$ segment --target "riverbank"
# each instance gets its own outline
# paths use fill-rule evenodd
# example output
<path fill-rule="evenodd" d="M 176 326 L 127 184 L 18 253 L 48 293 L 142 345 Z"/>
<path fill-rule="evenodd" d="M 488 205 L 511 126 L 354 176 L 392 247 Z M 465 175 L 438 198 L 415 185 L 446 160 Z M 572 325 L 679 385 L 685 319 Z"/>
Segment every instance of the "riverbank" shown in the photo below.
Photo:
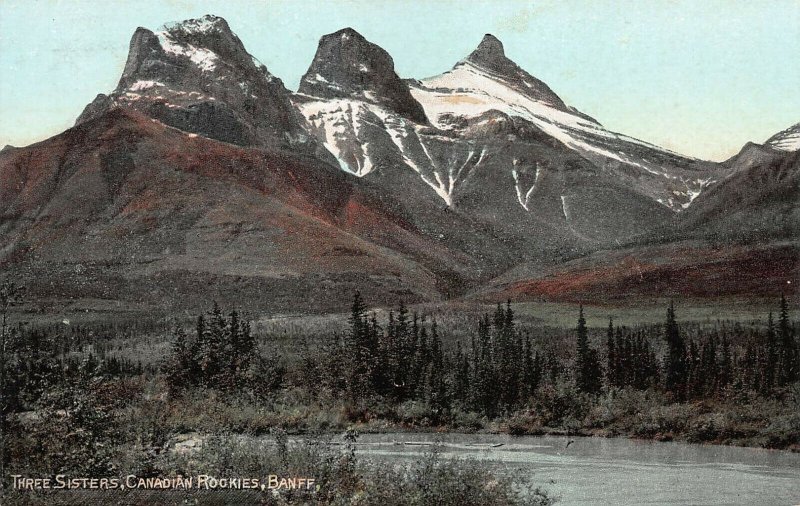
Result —
<path fill-rule="evenodd" d="M 284 389 L 261 401 L 244 396 L 226 396 L 212 390 L 198 390 L 174 399 L 163 394 L 135 402 L 122 413 L 131 431 L 141 430 L 141 426 L 154 427 L 171 435 L 189 432 L 214 433 L 267 434 L 278 428 L 292 434 L 340 433 L 350 428 L 365 433 L 410 432 L 439 433 L 578 436 L 609 437 L 774 449 L 800 452 L 800 394 L 793 393 L 782 399 L 765 399 L 761 397 L 735 398 L 725 401 L 700 401 L 688 403 L 669 403 L 659 392 L 625 389 L 594 396 L 579 395 L 569 390 L 560 391 L 545 389 L 532 401 L 531 406 L 494 419 L 457 408 L 439 413 L 422 400 L 393 404 L 375 400 L 358 404 L 343 401 L 331 392 L 320 390 L 312 394 L 300 389 Z"/>
<path fill-rule="evenodd" d="M 543 386 L 525 409 L 492 419 L 455 407 L 439 412 L 423 401 L 392 403 L 374 397 L 355 404 L 328 390 L 284 387 L 258 397 L 243 392 L 231 393 L 199 387 L 172 395 L 159 376 L 149 379 L 139 376 L 76 384 L 63 392 L 50 392 L 42 401 L 43 409 L 12 417 L 9 473 L 43 477 L 58 472 L 76 476 L 112 476 L 131 473 L 140 476 L 237 473 L 269 471 L 278 439 L 338 440 L 336 445 L 315 445 L 326 449 L 324 453 L 307 453 L 299 462 L 322 467 L 304 468 L 330 477 L 347 451 L 348 445 L 340 436 L 349 429 L 362 435 L 348 446 L 361 449 L 361 442 L 398 433 L 408 434 L 407 442 L 415 443 L 426 434 L 430 441 L 466 437 L 482 441 L 497 438 L 520 442 L 530 435 L 562 436 L 559 450 L 573 447 L 567 442 L 585 434 L 596 445 L 634 445 L 638 449 L 654 447 L 640 440 L 697 442 L 689 447 L 711 451 L 707 465 L 722 465 L 712 457 L 724 449 L 703 444 L 732 445 L 791 450 L 763 454 L 795 455 L 800 431 L 800 411 L 795 394 L 776 399 L 756 397 L 672 404 L 658 391 L 614 390 L 595 396 L 576 394 L 569 386 L 559 389 Z M 360 472 L 363 480 L 355 489 L 330 485 L 343 494 L 380 494 L 387 473 L 367 466 Z M 471 475 L 460 474 L 458 465 L 442 464 L 438 488 L 458 490 Z M 485 504 L 550 504 L 550 483 L 533 474 L 527 488 L 545 487 L 539 503 L 494 498 Z M 122 504 L 137 504 L 151 496 L 145 494 L 102 496 Z M 16 495 L 22 501 L 8 504 L 51 504 L 52 495 Z M 479 466 L 469 471 L 480 475 L 479 483 L 495 483 L 494 468 Z M 177 497 L 223 502 L 233 497 L 217 492 Z M 399 445 L 421 456 L 434 450 L 434 445 Z M 392 494 L 404 494 L 418 485 L 405 484 L 392 488 Z M 451 491 L 449 496 L 464 499 L 460 504 L 479 504 Z M 502 451 L 525 451 L 505 442 Z M 396 478 L 401 484 L 420 469 L 407 475 Z M 86 503 L 76 495 L 70 504 Z M 386 504 L 401 504 L 391 495 Z M 278 467 L 296 473 L 301 468 Z M 252 502 L 256 495 L 243 498 L 243 502 Z M 484 444 L 479 450 L 492 450 Z"/>
<path fill-rule="evenodd" d="M 796 504 L 800 498 L 800 455 L 787 452 L 747 448 L 708 446 L 678 443 L 662 443 L 636 440 L 574 437 L 489 435 L 404 434 L 366 435 L 359 438 L 358 452 L 366 458 L 382 459 L 396 462 L 416 458 L 425 442 L 437 444 L 442 458 L 454 457 L 490 462 L 498 474 L 505 470 L 521 472 L 546 487 L 549 495 L 560 499 L 559 504 L 580 505 L 606 504 L 623 505 L 656 504 Z M 416 445 L 394 444 L 403 440 L 413 441 Z"/>

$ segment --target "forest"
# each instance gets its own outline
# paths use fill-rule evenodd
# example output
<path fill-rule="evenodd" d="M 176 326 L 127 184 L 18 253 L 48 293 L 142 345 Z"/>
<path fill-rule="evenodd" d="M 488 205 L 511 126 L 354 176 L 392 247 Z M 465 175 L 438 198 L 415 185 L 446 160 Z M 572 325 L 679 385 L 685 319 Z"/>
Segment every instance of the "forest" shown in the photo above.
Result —
<path fill-rule="evenodd" d="M 682 323 L 674 302 L 665 307 L 663 323 L 629 327 L 610 320 L 605 328 L 588 328 L 582 306 L 577 308 L 574 327 L 558 329 L 521 324 L 510 301 L 471 321 L 466 329 L 404 305 L 378 313 L 356 292 L 345 325 L 329 332 L 312 329 L 302 342 L 283 339 L 252 328 L 252 317 L 212 304 L 192 322 L 177 323 L 138 318 L 89 325 L 27 324 L 13 308 L 24 302 L 24 290 L 9 282 L 3 284 L 2 459 L 6 474 L 80 472 L 97 476 L 116 475 L 123 469 L 144 477 L 175 473 L 174 440 L 179 434 L 313 435 L 317 437 L 345 432 L 434 431 L 615 436 L 793 449 L 800 449 L 800 354 L 788 299 L 781 298 L 763 322 Z"/>

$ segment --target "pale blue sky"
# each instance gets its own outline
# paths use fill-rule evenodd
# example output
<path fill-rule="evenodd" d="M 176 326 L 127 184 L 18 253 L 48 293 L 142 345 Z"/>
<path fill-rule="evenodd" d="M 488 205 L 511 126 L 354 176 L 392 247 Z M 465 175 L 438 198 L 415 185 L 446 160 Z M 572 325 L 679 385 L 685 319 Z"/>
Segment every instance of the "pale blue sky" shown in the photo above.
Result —
<path fill-rule="evenodd" d="M 319 37 L 349 25 L 391 53 L 401 77 L 426 77 L 443 72 L 474 49 L 485 33 L 493 33 L 504 43 L 508 57 L 545 82 L 569 104 L 596 118 L 607 127 L 687 154 L 708 159 L 725 159 L 750 140 L 759 142 L 800 120 L 800 0 L 756 0 L 524 1 L 373 0 L 327 1 L 245 0 L 205 1 L 181 0 L 0 0 L 0 144 L 24 145 L 49 137 L 69 127 L 82 109 L 98 93 L 113 90 L 123 67 L 130 38 L 137 25 L 154 29 L 166 22 L 212 13 L 225 17 L 248 49 L 293 90 L 311 61 Z"/>

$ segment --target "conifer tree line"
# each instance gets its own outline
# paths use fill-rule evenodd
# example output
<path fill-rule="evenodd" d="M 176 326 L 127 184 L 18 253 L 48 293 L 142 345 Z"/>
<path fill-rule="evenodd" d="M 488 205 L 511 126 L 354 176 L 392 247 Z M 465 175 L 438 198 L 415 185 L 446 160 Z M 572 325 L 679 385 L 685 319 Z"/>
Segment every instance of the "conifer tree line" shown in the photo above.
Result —
<path fill-rule="evenodd" d="M 765 334 L 756 334 L 744 347 L 733 348 L 726 337 L 719 337 L 713 333 L 687 338 L 678 323 L 674 306 L 671 302 L 662 329 L 658 332 L 615 326 L 611 319 L 606 332 L 605 349 L 591 347 L 582 306 L 579 311 L 575 335 L 574 360 L 559 359 L 540 342 L 534 345 L 526 334 L 518 329 L 510 302 L 481 317 L 474 335 L 466 342 L 457 339 L 448 349 L 444 348 L 437 323 L 412 313 L 401 303 L 396 311 L 390 311 L 385 325 L 380 325 L 374 313 L 369 315 L 362 297 L 356 293 L 349 318 L 350 330 L 330 352 L 333 369 L 321 376 L 332 378 L 331 385 L 346 393 L 353 400 L 363 400 L 377 396 L 400 402 L 412 399 L 425 401 L 441 412 L 453 407 L 494 416 L 503 415 L 526 405 L 543 384 L 570 383 L 580 392 L 593 395 L 616 388 L 660 389 L 677 402 L 724 395 L 732 389 L 754 391 L 767 395 L 798 380 L 798 348 L 790 322 L 786 298 L 782 299 L 778 325 L 769 323 Z"/>
<path fill-rule="evenodd" d="M 715 331 L 689 335 L 678 322 L 674 305 L 670 302 L 663 327 L 629 329 L 610 320 L 604 336 L 590 337 L 582 306 L 579 310 L 572 353 L 558 356 L 550 343 L 539 340 L 533 343 L 528 333 L 518 326 L 510 301 L 478 319 L 475 332 L 464 340 L 449 339 L 445 347 L 437 321 L 410 311 L 402 302 L 381 321 L 369 309 L 359 293 L 354 294 L 346 330 L 321 354 L 306 359 L 300 376 L 314 377 L 313 381 L 345 396 L 352 403 L 423 401 L 435 412 L 443 416 L 453 408 L 480 413 L 490 417 L 503 416 L 528 405 L 544 385 L 567 385 L 589 396 L 621 388 L 662 390 L 675 402 L 724 396 L 733 391 L 753 391 L 768 397 L 800 379 L 800 358 L 786 299 L 782 297 L 777 324 L 770 315 L 765 332 L 757 331 L 733 346 L 726 334 Z M 284 375 L 280 367 L 265 367 L 248 323 L 234 311 L 226 317 L 215 303 L 212 310 L 198 318 L 193 336 L 177 329 L 171 355 L 165 366 L 168 383 L 179 390 L 191 385 L 222 389 L 251 388 L 258 386 L 267 390 L 276 388 Z"/>
<path fill-rule="evenodd" d="M 352 304 L 349 319 L 349 332 L 342 336 L 338 346 L 330 352 L 332 371 L 329 376 L 334 387 L 343 391 L 353 400 L 363 399 L 378 395 L 400 402 L 413 398 L 424 398 L 435 406 L 441 406 L 445 399 L 445 358 L 436 320 L 427 321 L 416 313 L 411 314 L 402 302 L 396 312 L 390 312 L 385 326 L 379 325 L 375 314 L 368 315 L 365 303 L 357 291 Z"/>
<path fill-rule="evenodd" d="M 625 328 L 614 327 L 613 319 L 610 318 L 606 336 L 606 364 L 605 373 L 607 386 L 621 388 L 630 387 L 640 390 L 658 386 L 660 381 L 660 368 L 659 361 L 644 330 L 631 331 Z"/>
<path fill-rule="evenodd" d="M 477 335 L 473 337 L 468 348 L 458 341 L 452 350 L 444 350 L 437 322 L 410 312 L 402 302 L 396 310 L 389 311 L 385 325 L 380 325 L 374 313 L 369 315 L 361 295 L 356 293 L 349 318 L 349 330 L 328 354 L 330 358 L 323 367 L 321 378 L 330 386 L 345 393 L 352 401 L 363 402 L 378 396 L 396 403 L 412 400 L 426 401 L 436 412 L 443 413 L 455 406 L 496 415 L 519 404 L 520 400 L 536 389 L 545 368 L 543 357 L 533 351 L 529 341 L 516 331 L 513 312 L 510 306 L 498 307 L 493 317 L 486 315 L 479 322 Z"/>
<path fill-rule="evenodd" d="M 677 400 L 698 399 L 725 395 L 726 391 L 750 390 L 765 395 L 771 395 L 800 380 L 800 356 L 794 330 L 789 319 L 787 298 L 782 297 L 780 303 L 778 328 L 774 324 L 772 313 L 769 314 L 766 332 L 752 336 L 743 344 L 734 349 L 727 336 L 719 337 L 713 334 L 701 339 L 685 341 L 675 320 L 674 307 L 670 306 L 665 327 L 665 336 L 669 350 L 664 362 L 666 378 L 664 387 Z"/>
<path fill-rule="evenodd" d="M 197 318 L 194 334 L 189 336 L 181 327 L 175 330 L 171 354 L 164 366 L 168 384 L 173 391 L 178 391 L 190 386 L 199 386 L 229 390 L 262 386 L 275 381 L 274 377 L 263 377 L 262 373 L 266 372 L 248 321 L 241 319 L 237 311 L 231 311 L 226 317 L 216 302 L 209 312 Z"/>
<path fill-rule="evenodd" d="M 789 317 L 787 300 L 782 296 L 777 329 L 770 312 L 766 333 L 755 335 L 736 351 L 726 336 L 711 335 L 686 340 L 678 323 L 673 302 L 668 306 L 663 332 L 663 339 L 666 350 L 660 363 L 657 357 L 650 338 L 642 331 L 615 328 L 610 320 L 606 336 L 605 387 L 630 387 L 641 390 L 660 387 L 676 401 L 724 396 L 727 392 L 747 390 L 769 396 L 800 379 L 800 352 Z M 589 393 L 600 392 L 600 372 L 595 352 L 587 346 L 585 323 L 581 307 L 578 320 L 575 371 L 577 390 Z"/>

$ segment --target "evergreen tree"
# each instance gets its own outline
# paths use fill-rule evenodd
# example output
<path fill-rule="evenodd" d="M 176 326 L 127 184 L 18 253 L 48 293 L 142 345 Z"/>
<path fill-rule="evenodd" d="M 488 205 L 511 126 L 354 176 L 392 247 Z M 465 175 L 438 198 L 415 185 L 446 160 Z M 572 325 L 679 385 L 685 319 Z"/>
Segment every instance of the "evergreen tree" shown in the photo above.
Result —
<path fill-rule="evenodd" d="M 733 371 L 731 350 L 729 340 L 723 337 L 720 346 L 719 360 L 718 367 L 717 394 L 721 396 L 731 383 Z"/>
<path fill-rule="evenodd" d="M 427 330 L 423 323 L 422 327 L 416 331 L 419 336 L 416 340 L 416 345 L 415 358 L 411 366 L 412 371 L 411 379 L 414 384 L 413 386 L 419 390 L 424 390 L 425 385 L 424 378 L 424 374 L 430 362 L 431 356 L 431 351 L 429 347 Z"/>
<path fill-rule="evenodd" d="M 408 358 L 410 353 L 414 353 L 410 346 L 409 329 L 409 322 L 408 311 L 403 301 L 401 299 L 398 309 L 395 324 L 393 350 L 393 377 L 392 379 L 394 396 L 399 400 L 405 400 L 407 396 L 409 373 L 408 369 L 409 363 Z"/>
<path fill-rule="evenodd" d="M 206 328 L 205 337 L 203 341 L 204 349 L 201 350 L 202 356 L 200 364 L 201 373 L 205 384 L 209 386 L 216 386 L 219 374 L 224 371 L 223 366 L 225 362 L 224 348 L 226 323 L 220 307 L 215 300 L 206 322 Z"/>
<path fill-rule="evenodd" d="M 533 353 L 532 347 L 530 339 L 526 336 L 524 343 L 524 360 L 521 391 L 523 397 L 527 398 L 533 395 L 538 389 L 542 374 L 540 358 L 538 354 Z"/>
<path fill-rule="evenodd" d="M 616 349 L 614 339 L 614 332 L 613 319 L 609 317 L 609 323 L 607 331 L 607 339 L 606 343 L 607 349 L 607 359 L 606 374 L 608 386 L 618 386 L 617 359 Z"/>
<path fill-rule="evenodd" d="M 687 373 L 685 345 L 675 318 L 674 305 L 671 301 L 667 313 L 667 317 L 664 331 L 665 339 L 667 343 L 667 354 L 664 360 L 665 380 L 665 389 L 673 395 L 677 400 L 681 401 L 685 399 L 686 395 L 686 379 Z"/>
<path fill-rule="evenodd" d="M 239 322 L 240 328 L 238 335 L 237 345 L 235 351 L 236 356 L 235 367 L 235 373 L 240 382 L 243 381 L 247 382 L 251 380 L 249 376 L 254 366 L 254 360 L 258 355 L 258 349 L 257 342 L 252 334 L 249 321 Z"/>
<path fill-rule="evenodd" d="M 778 334 L 780 345 L 778 360 L 779 365 L 778 378 L 778 382 L 779 386 L 784 386 L 792 383 L 796 381 L 800 378 L 800 356 L 798 356 L 798 347 L 794 337 L 794 333 L 789 318 L 788 303 L 785 296 L 781 296 L 780 311 L 778 325 Z"/>
<path fill-rule="evenodd" d="M 22 303 L 26 288 L 6 278 L 0 285 L 0 316 L 2 320 L 0 324 L 0 495 L 3 491 L 5 479 L 5 468 L 8 457 L 6 449 L 6 444 L 8 429 L 7 417 L 13 403 L 10 398 L 7 382 L 7 368 L 9 368 L 9 348 L 11 348 L 12 334 L 17 334 L 9 329 L 9 312 L 11 308 Z"/>
<path fill-rule="evenodd" d="M 453 364 L 455 368 L 453 377 L 451 397 L 459 402 L 464 407 L 469 394 L 469 378 L 470 374 L 468 357 L 463 353 L 461 342 L 457 340 L 456 347 L 453 359 Z"/>
<path fill-rule="evenodd" d="M 690 397 L 702 395 L 703 381 L 704 379 L 702 375 L 700 353 L 696 341 L 690 340 L 686 350 L 686 355 L 685 359 L 687 376 L 685 381 L 687 394 Z"/>
<path fill-rule="evenodd" d="M 236 388 L 251 388 L 259 384 L 263 385 L 274 384 L 277 378 L 255 377 L 256 364 L 255 359 L 259 357 L 256 342 L 252 335 L 249 323 L 242 320 L 237 311 L 232 311 L 226 321 L 218 305 L 214 304 L 213 308 L 206 316 L 200 315 L 197 320 L 196 329 L 196 336 L 191 340 L 181 328 L 175 330 L 171 353 L 162 365 L 170 388 L 174 393 L 190 385 L 198 385 L 226 390 L 232 390 Z"/>
<path fill-rule="evenodd" d="M 582 305 L 581 304 L 579 311 L 578 325 L 576 330 L 577 334 L 577 343 L 575 373 L 576 373 L 576 385 L 579 391 L 590 393 L 596 393 L 600 391 L 600 380 L 601 372 L 599 366 L 599 361 L 596 351 L 589 348 L 588 343 L 588 333 Z"/>
<path fill-rule="evenodd" d="M 168 387 L 172 393 L 177 393 L 190 384 L 196 384 L 197 379 L 194 375 L 197 369 L 194 367 L 193 354 L 185 332 L 180 328 L 176 328 L 174 335 L 174 340 L 172 346 L 172 353 L 165 364 L 165 372 Z"/>
<path fill-rule="evenodd" d="M 345 365 L 345 380 L 348 393 L 352 400 L 362 399 L 369 395 L 371 387 L 372 360 L 368 321 L 366 313 L 366 307 L 359 292 L 355 291 L 349 319 L 350 329 L 344 341 L 345 353 L 344 359 Z"/>
<path fill-rule="evenodd" d="M 427 383 L 425 399 L 434 410 L 439 413 L 448 408 L 448 401 L 446 393 L 446 385 L 444 379 L 444 358 L 441 341 L 438 332 L 436 320 L 432 322 L 430 342 L 430 360 L 427 366 L 426 383 Z"/>
<path fill-rule="evenodd" d="M 760 354 L 760 359 L 758 362 L 758 371 L 760 375 L 761 390 L 765 393 L 772 389 L 776 382 L 776 369 L 780 366 L 779 361 L 779 352 L 781 349 L 781 343 L 777 338 L 773 317 L 773 313 L 769 311 L 766 335 L 766 344 L 764 352 Z"/>

